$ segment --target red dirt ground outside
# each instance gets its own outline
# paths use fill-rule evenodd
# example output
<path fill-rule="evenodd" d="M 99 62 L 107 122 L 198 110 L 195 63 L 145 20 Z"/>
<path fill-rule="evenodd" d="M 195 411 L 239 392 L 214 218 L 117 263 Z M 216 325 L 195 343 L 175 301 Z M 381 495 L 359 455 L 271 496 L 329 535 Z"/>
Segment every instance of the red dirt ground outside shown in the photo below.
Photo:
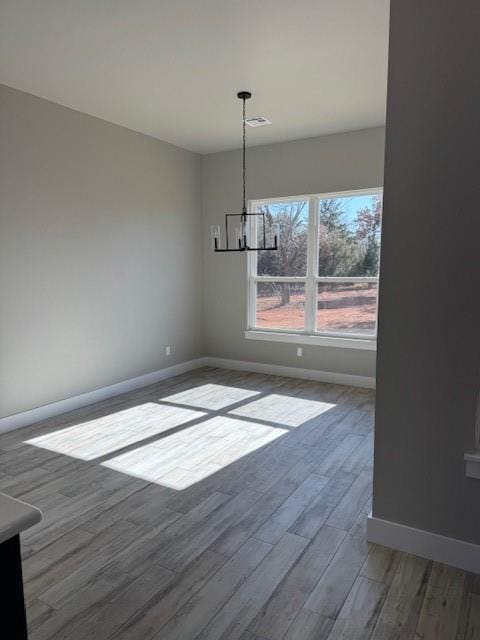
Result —
<path fill-rule="evenodd" d="M 373 334 L 375 330 L 377 307 L 377 286 L 359 288 L 355 286 L 334 290 L 326 290 L 319 292 L 317 306 L 317 331 L 337 331 L 341 330 L 353 333 L 368 334 Z M 257 316 L 256 326 L 260 328 L 304 329 L 304 313 L 305 295 L 296 293 L 291 295 L 289 304 L 281 306 L 279 296 L 257 297 Z"/>

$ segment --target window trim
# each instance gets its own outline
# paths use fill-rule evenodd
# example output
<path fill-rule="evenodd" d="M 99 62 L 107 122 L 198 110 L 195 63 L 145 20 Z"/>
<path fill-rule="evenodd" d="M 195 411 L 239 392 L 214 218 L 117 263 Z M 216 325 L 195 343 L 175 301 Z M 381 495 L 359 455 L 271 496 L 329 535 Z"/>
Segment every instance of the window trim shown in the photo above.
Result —
<path fill-rule="evenodd" d="M 376 351 L 376 339 L 369 339 L 352 337 L 348 338 L 336 335 L 316 334 L 310 334 L 302 332 L 284 330 L 262 329 L 249 329 L 244 332 L 244 337 L 249 340 L 257 340 L 271 342 L 289 343 L 316 346 L 323 346 L 337 348 L 345 348 Z"/>
<path fill-rule="evenodd" d="M 307 247 L 307 272 L 305 276 L 258 276 L 256 272 L 257 256 L 255 252 L 247 253 L 247 318 L 245 338 L 250 339 L 277 342 L 286 342 L 367 350 L 376 350 L 378 317 L 378 290 L 377 294 L 377 314 L 374 334 L 367 336 L 360 334 L 325 331 L 316 331 L 316 306 L 318 283 L 325 282 L 331 283 L 340 282 L 379 283 L 379 277 L 330 277 L 318 276 L 318 202 L 323 199 L 383 194 L 382 186 L 360 189 L 283 197 L 253 199 L 248 202 L 250 211 L 256 211 L 258 207 L 265 203 L 296 201 L 308 201 L 309 213 Z M 258 282 L 304 282 L 306 299 L 305 312 L 305 330 L 291 329 L 293 330 L 260 327 L 256 327 L 256 286 Z M 256 235 L 256 229 L 253 224 L 250 229 L 250 242 L 254 242 Z"/>

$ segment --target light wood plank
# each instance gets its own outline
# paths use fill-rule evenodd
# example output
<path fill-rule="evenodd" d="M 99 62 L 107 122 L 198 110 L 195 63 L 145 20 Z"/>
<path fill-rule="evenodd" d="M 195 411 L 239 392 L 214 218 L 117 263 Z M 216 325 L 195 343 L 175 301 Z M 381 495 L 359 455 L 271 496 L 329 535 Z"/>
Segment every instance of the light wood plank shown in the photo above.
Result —
<path fill-rule="evenodd" d="M 255 534 L 258 539 L 273 543 L 277 542 L 305 509 L 315 498 L 328 481 L 326 477 L 311 474 L 289 497 L 275 512 Z"/>
<path fill-rule="evenodd" d="M 197 523 L 183 534 L 173 538 L 170 544 L 166 545 L 158 561 L 166 567 L 176 571 L 181 571 L 203 551 L 209 546 L 230 526 L 240 520 L 243 512 L 251 507 L 261 496 L 257 493 L 248 489 L 238 495 L 233 497 L 229 502 L 218 509 L 204 524 Z"/>
<path fill-rule="evenodd" d="M 368 556 L 360 572 L 361 576 L 380 582 L 386 585 L 390 585 L 396 572 L 402 556 L 401 552 L 379 545 L 371 544 Z"/>
<path fill-rule="evenodd" d="M 99 607 L 94 609 L 85 621 L 75 631 L 75 640 L 91 640 L 95 638 L 108 638 L 152 599 L 158 592 L 163 590 L 174 578 L 174 573 L 157 565 L 153 565 L 135 579 L 127 583 L 112 596 L 108 599 L 103 600 Z"/>
<path fill-rule="evenodd" d="M 356 580 L 339 614 L 327 640 L 367 640 L 371 634 L 379 614 L 387 589 L 386 585 L 364 577 L 360 575 Z"/>
<path fill-rule="evenodd" d="M 362 436 L 352 434 L 348 434 L 334 450 L 333 452 L 322 461 L 315 470 L 316 474 L 332 477 L 341 468 L 345 465 L 345 461 L 351 457 L 354 450 L 358 450 L 364 439 Z M 345 469 L 346 473 L 352 470 Z"/>
<path fill-rule="evenodd" d="M 471 594 L 470 601 L 469 612 L 466 631 L 465 640 L 478 640 L 480 637 L 480 595 L 476 594 Z"/>
<path fill-rule="evenodd" d="M 260 637 L 272 640 L 283 637 L 296 617 L 328 565 L 345 536 L 344 531 L 325 526 L 320 531 L 282 583 L 252 622 L 249 629 Z"/>
<path fill-rule="evenodd" d="M 349 455 L 344 458 L 343 463 L 341 467 L 345 472 L 358 474 L 367 466 L 371 465 L 373 460 L 373 433 L 365 436 L 359 446 L 349 453 Z"/>
<path fill-rule="evenodd" d="M 89 548 L 83 560 L 73 571 L 62 573 L 47 589 L 40 592 L 39 596 L 43 602 L 56 609 L 60 609 L 68 602 L 75 599 L 78 591 L 95 580 L 97 575 L 101 574 L 103 566 L 111 560 L 122 550 L 133 542 L 137 535 L 135 526 L 120 522 L 100 534 L 95 548 Z"/>
<path fill-rule="evenodd" d="M 122 624 L 112 637 L 128 640 L 146 640 L 150 638 L 170 620 L 174 617 L 177 613 L 218 571 L 225 563 L 226 559 L 222 556 L 207 550 L 196 559 L 183 573 L 179 574 L 167 584 L 164 589 L 158 589 L 155 597 L 139 611 Z M 229 579 L 234 580 L 233 574 Z"/>
<path fill-rule="evenodd" d="M 459 619 L 465 582 L 465 572 L 439 563 L 435 563 L 432 568 L 415 635 L 425 640 L 449 640 L 455 637 Z"/>
<path fill-rule="evenodd" d="M 33 636 L 35 640 L 57 640 L 68 637 L 75 637 L 75 631 L 85 624 L 91 616 L 99 607 L 103 603 L 109 600 L 117 590 L 129 582 L 129 576 L 117 571 L 108 571 L 103 573 L 92 582 L 79 587 L 74 597 L 65 602 L 59 609 L 51 608 L 51 615 L 45 617 L 35 630 Z"/>
<path fill-rule="evenodd" d="M 310 611 L 306 609 L 302 609 L 293 623 L 284 639 L 287 640 L 327 640 L 333 625 L 333 621 L 329 618 Z"/>
<path fill-rule="evenodd" d="M 327 524 L 341 528 L 347 531 L 352 527 L 355 520 L 364 505 L 372 490 L 372 475 L 370 470 L 366 470 L 361 472 L 356 480 L 345 494 L 328 518 Z"/>
<path fill-rule="evenodd" d="M 266 493 L 247 511 L 242 519 L 223 533 L 212 546 L 214 550 L 230 557 L 250 537 L 255 533 L 298 487 L 310 474 L 316 464 L 303 458 Z"/>
<path fill-rule="evenodd" d="M 365 540 L 347 535 L 323 575 L 305 603 L 305 608 L 335 620 L 342 607 L 349 592 L 364 562 L 368 552 L 368 547 Z"/>
<path fill-rule="evenodd" d="M 236 592 L 208 626 L 198 636 L 198 640 L 238 640 L 262 606 L 266 602 L 280 582 L 299 557 L 308 542 L 305 538 L 286 533 L 264 560 Z"/>
<path fill-rule="evenodd" d="M 384 640 L 391 637 L 400 640 L 410 640 L 414 634 L 425 594 L 426 587 L 431 569 L 431 562 L 405 553 L 400 562 L 375 629 L 372 635 L 372 640 Z"/>
<path fill-rule="evenodd" d="M 339 471 L 326 484 L 316 497 L 292 525 L 288 531 L 305 537 L 312 538 L 327 520 L 332 512 L 357 478 L 354 474 L 349 474 Z"/>
<path fill-rule="evenodd" d="M 241 549 L 211 578 L 207 584 L 194 595 L 170 621 L 166 626 L 162 628 L 154 637 L 163 640 L 182 640 L 195 637 L 225 605 L 236 591 L 271 550 L 272 546 L 267 543 L 250 538 Z"/>

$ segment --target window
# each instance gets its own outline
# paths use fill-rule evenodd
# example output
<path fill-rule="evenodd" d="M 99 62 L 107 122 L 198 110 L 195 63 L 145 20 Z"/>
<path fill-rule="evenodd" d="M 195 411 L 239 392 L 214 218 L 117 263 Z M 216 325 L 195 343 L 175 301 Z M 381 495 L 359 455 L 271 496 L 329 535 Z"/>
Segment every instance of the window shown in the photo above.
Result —
<path fill-rule="evenodd" d="M 378 281 L 382 203 L 382 191 L 372 190 L 254 202 L 252 210 L 264 212 L 269 223 L 280 225 L 280 245 L 278 251 L 251 252 L 248 257 L 249 281 L 249 331 L 264 332 L 280 334 L 287 340 L 289 334 L 317 337 L 343 338 L 373 341 L 376 337 Z M 261 230 L 251 229 L 250 233 L 254 236 Z"/>

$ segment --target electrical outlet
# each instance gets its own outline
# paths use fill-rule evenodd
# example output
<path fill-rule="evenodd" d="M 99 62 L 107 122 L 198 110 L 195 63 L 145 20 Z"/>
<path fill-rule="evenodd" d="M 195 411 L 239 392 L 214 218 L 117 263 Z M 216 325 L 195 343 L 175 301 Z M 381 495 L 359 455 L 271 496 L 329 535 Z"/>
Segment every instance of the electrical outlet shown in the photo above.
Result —
<path fill-rule="evenodd" d="M 301 347 L 297 347 L 297 357 L 302 357 L 303 355 L 303 348 Z"/>
<path fill-rule="evenodd" d="M 165 350 L 166 354 L 166 356 L 170 356 L 171 354 L 171 348 L 170 346 L 166 346 Z"/>

